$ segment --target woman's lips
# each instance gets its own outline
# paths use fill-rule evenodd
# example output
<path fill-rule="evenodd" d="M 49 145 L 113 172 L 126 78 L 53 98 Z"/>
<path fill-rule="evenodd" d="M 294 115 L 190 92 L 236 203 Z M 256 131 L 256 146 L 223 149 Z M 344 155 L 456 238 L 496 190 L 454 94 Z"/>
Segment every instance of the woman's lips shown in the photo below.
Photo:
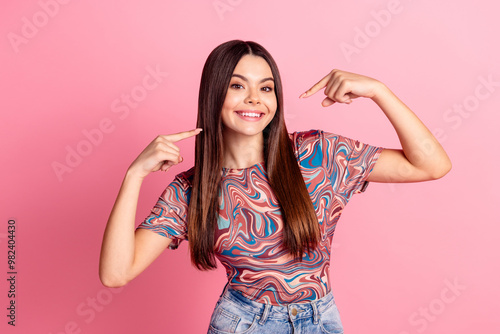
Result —
<path fill-rule="evenodd" d="M 246 121 L 251 121 L 255 122 L 260 120 L 264 114 L 262 112 L 256 111 L 235 111 L 236 114 L 241 118 Z"/>

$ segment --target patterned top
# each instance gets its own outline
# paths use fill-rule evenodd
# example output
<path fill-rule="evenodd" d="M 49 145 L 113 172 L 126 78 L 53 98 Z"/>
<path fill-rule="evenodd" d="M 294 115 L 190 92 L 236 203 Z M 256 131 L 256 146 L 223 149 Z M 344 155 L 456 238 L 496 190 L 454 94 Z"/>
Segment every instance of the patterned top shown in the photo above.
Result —
<path fill-rule="evenodd" d="M 281 247 L 283 224 L 280 207 L 269 183 L 264 162 L 244 169 L 223 169 L 219 216 L 216 231 L 215 255 L 226 269 L 229 285 L 251 300 L 274 305 L 285 305 L 291 303 L 309 302 L 325 296 L 330 290 L 330 255 L 332 239 L 337 222 L 345 206 L 353 194 L 364 191 L 368 183 L 366 179 L 373 168 L 383 148 L 368 145 L 352 139 L 318 130 L 296 132 L 290 135 L 298 162 L 318 218 L 322 238 L 317 248 L 310 255 L 304 254 L 302 262 L 296 261 Z M 187 213 L 194 168 L 177 175 L 164 191 L 149 215 L 137 228 L 145 228 L 172 239 L 169 249 L 176 249 L 182 240 L 187 240 Z"/>

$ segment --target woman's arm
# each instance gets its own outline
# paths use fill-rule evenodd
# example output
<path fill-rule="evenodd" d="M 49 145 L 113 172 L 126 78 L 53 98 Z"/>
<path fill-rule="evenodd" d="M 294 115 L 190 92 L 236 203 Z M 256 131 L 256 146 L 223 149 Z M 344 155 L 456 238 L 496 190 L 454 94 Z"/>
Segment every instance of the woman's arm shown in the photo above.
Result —
<path fill-rule="evenodd" d="M 144 179 L 149 173 L 157 171 L 167 171 L 170 167 L 183 161 L 179 149 L 174 142 L 199 134 L 201 129 L 194 130 L 166 136 L 159 136 L 151 142 L 130 166 L 125 176 L 105 229 L 100 257 L 99 274 L 101 282 L 107 287 L 118 287 L 126 284 L 137 276 L 159 256 L 172 240 L 145 229 L 135 230 L 135 219 L 138 200 L 141 186 Z"/>
<path fill-rule="evenodd" d="M 381 109 L 385 114 L 395 129 L 402 146 L 402 150 L 384 149 L 367 180 L 377 182 L 414 182 L 438 179 L 447 174 L 451 169 L 451 162 L 448 156 L 438 141 L 414 113 L 391 91 L 384 84 L 380 83 L 378 88 L 372 99 Z"/>
<path fill-rule="evenodd" d="M 323 107 L 329 106 L 337 102 L 350 104 L 353 99 L 360 97 L 371 98 L 383 111 L 395 129 L 403 149 L 384 149 L 367 180 L 375 182 L 417 182 L 437 179 L 447 174 L 451 168 L 451 162 L 443 148 L 432 134 L 414 113 L 387 87 L 379 81 L 365 76 L 338 70 L 334 70 L 299 97 L 309 97 L 324 87 L 326 97 L 322 103 Z"/>
<path fill-rule="evenodd" d="M 143 180 L 134 174 L 129 170 L 126 174 L 107 223 L 103 239 L 100 258 L 99 274 L 101 282 L 108 287 L 119 287 L 126 284 L 138 275 L 157 258 L 166 247 L 170 244 L 171 240 L 162 236 L 147 230 L 140 229 L 135 232 L 135 223 L 136 211 L 140 189 Z"/>

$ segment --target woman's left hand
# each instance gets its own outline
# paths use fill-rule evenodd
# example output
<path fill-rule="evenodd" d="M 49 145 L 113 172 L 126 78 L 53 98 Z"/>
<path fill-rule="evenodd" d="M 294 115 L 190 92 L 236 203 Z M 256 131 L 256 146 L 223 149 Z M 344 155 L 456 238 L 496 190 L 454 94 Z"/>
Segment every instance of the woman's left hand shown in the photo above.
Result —
<path fill-rule="evenodd" d="M 360 97 L 372 98 L 376 95 L 377 91 L 382 84 L 381 82 L 375 79 L 365 76 L 340 70 L 334 69 L 322 79 L 308 90 L 302 94 L 299 98 L 309 97 L 325 87 L 324 93 L 327 97 L 322 102 L 322 106 L 326 107 L 331 105 L 336 102 L 350 104 L 353 99 Z"/>

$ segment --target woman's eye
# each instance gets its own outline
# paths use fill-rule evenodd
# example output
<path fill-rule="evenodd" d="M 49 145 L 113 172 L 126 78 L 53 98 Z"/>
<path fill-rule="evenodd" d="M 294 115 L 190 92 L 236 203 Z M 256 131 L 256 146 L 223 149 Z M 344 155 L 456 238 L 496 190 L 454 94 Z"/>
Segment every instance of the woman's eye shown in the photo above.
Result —
<path fill-rule="evenodd" d="M 262 89 L 266 92 L 272 92 L 273 88 L 272 90 L 272 87 L 263 87 Z"/>
<path fill-rule="evenodd" d="M 234 88 L 238 89 L 243 88 L 243 86 L 239 84 L 232 84 L 231 87 Z"/>

